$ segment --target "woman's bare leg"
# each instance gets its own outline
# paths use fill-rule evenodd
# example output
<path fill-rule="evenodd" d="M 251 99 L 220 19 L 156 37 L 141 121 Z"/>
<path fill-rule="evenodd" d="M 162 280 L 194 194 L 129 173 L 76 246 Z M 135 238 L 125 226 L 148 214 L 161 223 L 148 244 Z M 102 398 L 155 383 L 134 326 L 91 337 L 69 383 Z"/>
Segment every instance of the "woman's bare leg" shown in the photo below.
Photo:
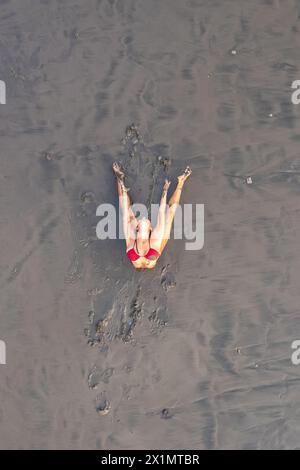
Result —
<path fill-rule="evenodd" d="M 182 191 L 184 184 L 191 174 L 192 172 L 190 168 L 186 166 L 184 173 L 177 178 L 178 180 L 177 186 L 174 192 L 169 201 L 168 205 L 167 216 L 165 225 L 165 229 L 163 239 L 160 248 L 160 254 L 163 251 L 170 237 L 173 222 L 176 211 L 180 201 Z"/>
<path fill-rule="evenodd" d="M 153 248 L 160 252 L 160 248 L 164 234 L 165 230 L 166 216 L 167 201 L 167 197 L 168 189 L 170 185 L 170 181 L 165 179 L 165 182 L 162 193 L 160 203 L 158 214 L 157 223 L 151 234 L 150 242 L 151 248 Z"/>
<path fill-rule="evenodd" d="M 113 165 L 113 170 L 115 174 L 117 183 L 118 193 L 118 194 L 122 201 L 123 203 L 124 198 L 122 197 L 126 194 L 127 197 L 124 199 L 127 200 L 127 204 L 128 208 L 131 206 L 131 202 L 129 197 L 128 194 L 129 189 L 127 188 L 126 188 L 124 180 L 125 180 L 125 175 L 119 164 L 115 162 Z"/>
<path fill-rule="evenodd" d="M 129 188 L 126 187 L 124 182 L 125 176 L 123 171 L 118 163 L 114 163 L 113 168 L 117 181 L 117 185 L 119 198 L 119 202 L 122 210 L 123 228 L 124 233 L 126 241 L 127 249 L 132 247 L 134 243 L 135 239 L 135 230 L 137 223 L 137 221 L 131 207 L 131 201 L 128 194 Z"/>

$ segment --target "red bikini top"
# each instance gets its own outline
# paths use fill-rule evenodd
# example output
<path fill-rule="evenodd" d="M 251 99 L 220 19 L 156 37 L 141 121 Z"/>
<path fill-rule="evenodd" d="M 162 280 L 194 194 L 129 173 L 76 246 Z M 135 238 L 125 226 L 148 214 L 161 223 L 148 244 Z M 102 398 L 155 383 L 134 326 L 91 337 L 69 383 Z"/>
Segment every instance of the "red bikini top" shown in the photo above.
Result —
<path fill-rule="evenodd" d="M 153 261 L 158 259 L 160 255 L 160 253 L 156 250 L 152 248 L 149 249 L 149 250 L 143 257 L 147 258 L 149 260 Z M 132 248 L 127 251 L 127 257 L 128 257 L 130 261 L 136 261 L 140 258 L 142 257 L 136 252 L 134 248 Z"/>

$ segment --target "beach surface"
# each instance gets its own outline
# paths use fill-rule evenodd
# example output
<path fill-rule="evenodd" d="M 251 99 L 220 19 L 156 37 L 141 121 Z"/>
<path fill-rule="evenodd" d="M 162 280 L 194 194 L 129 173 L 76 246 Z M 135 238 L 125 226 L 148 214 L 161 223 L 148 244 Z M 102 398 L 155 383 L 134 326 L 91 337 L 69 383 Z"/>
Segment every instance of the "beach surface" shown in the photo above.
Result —
<path fill-rule="evenodd" d="M 1 159 L 0 166 L 0 339 L 6 343 L 6 365 L 0 365 L 0 449 L 300 449 L 300 367 L 292 364 L 292 342 L 300 339 L 299 241 L 300 225 L 300 105 L 291 104 L 292 82 L 299 79 L 300 3 L 295 0 L 11 0 L 0 0 L 0 78 L 7 86 L 6 104 L 0 106 Z M 194 172 L 183 190 L 182 204 L 205 204 L 204 247 L 200 250 L 186 250 L 186 240 L 170 240 L 155 270 L 135 271 L 127 260 L 124 240 L 98 240 L 96 208 L 102 203 L 118 205 L 114 176 L 110 167 L 116 159 L 124 166 L 132 200 L 144 204 L 157 203 L 165 176 L 172 178 L 172 189 L 179 173 L 189 164 Z"/>

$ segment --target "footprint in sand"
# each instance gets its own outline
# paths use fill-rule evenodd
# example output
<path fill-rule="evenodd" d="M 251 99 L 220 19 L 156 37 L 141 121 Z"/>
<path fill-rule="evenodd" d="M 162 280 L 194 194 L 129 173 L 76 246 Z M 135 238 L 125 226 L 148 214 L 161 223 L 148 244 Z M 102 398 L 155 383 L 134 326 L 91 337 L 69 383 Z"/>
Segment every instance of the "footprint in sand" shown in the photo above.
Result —
<path fill-rule="evenodd" d="M 97 389 L 98 385 L 102 382 L 106 384 L 108 384 L 110 380 L 110 379 L 114 372 L 114 368 L 108 368 L 104 370 L 100 370 L 96 367 L 94 367 L 91 371 L 88 377 L 88 384 L 89 388 L 93 390 Z"/>
<path fill-rule="evenodd" d="M 110 411 L 111 409 L 111 405 L 103 392 L 102 394 L 97 397 L 96 400 L 96 411 L 99 415 L 103 416 L 107 415 Z"/>
<path fill-rule="evenodd" d="M 171 265 L 166 265 L 168 266 L 163 267 L 161 273 L 161 283 L 162 287 L 165 291 L 169 291 L 172 288 L 176 286 L 176 282 L 174 274 L 169 270 L 170 266 Z"/>
<path fill-rule="evenodd" d="M 169 409 L 165 408 L 161 410 L 160 415 L 161 419 L 170 419 L 172 418 L 172 414 L 171 414 Z"/>
<path fill-rule="evenodd" d="M 91 203 L 95 202 L 96 198 L 94 192 L 90 191 L 85 191 L 81 194 L 80 198 L 82 203 Z"/>

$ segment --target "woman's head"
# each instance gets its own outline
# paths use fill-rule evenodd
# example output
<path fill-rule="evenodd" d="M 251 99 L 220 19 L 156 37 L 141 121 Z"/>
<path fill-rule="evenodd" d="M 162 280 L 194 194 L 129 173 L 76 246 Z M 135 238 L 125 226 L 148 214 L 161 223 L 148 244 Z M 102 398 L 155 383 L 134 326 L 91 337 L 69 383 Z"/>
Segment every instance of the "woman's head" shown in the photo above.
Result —
<path fill-rule="evenodd" d="M 138 221 L 136 229 L 137 233 L 137 238 L 139 238 L 143 240 L 148 240 L 150 236 L 152 230 L 152 226 L 150 221 L 146 218 L 144 217 Z"/>

